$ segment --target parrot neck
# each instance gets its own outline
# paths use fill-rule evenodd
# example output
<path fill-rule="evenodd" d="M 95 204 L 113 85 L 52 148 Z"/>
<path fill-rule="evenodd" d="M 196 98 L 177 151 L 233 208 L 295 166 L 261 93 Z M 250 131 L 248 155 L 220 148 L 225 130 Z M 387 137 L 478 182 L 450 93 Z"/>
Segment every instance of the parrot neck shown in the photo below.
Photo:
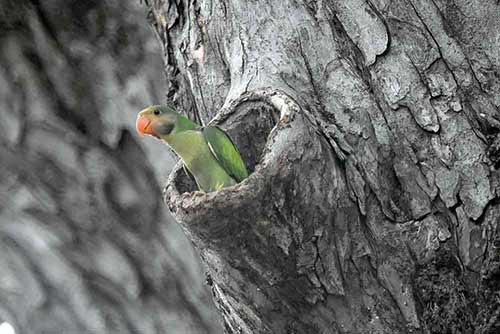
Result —
<path fill-rule="evenodd" d="M 193 122 L 186 117 L 179 114 L 178 117 L 175 128 L 170 134 L 159 137 L 172 147 L 176 153 L 182 157 L 182 153 L 181 152 L 185 150 L 187 145 L 188 151 L 189 151 L 190 142 L 193 140 L 191 132 L 198 132 L 196 131 L 192 131 L 200 127 L 197 123 Z"/>
<path fill-rule="evenodd" d="M 174 151 L 185 163 L 189 163 L 197 154 L 198 149 L 204 144 L 203 139 L 201 132 L 197 131 L 189 130 L 179 132 L 177 131 L 167 136 L 160 138 L 167 143 Z"/>
<path fill-rule="evenodd" d="M 196 155 L 196 148 L 200 147 L 203 138 L 200 131 L 196 131 L 200 126 L 186 117 L 179 114 L 174 130 L 168 135 L 159 137 L 168 144 L 175 152 L 178 155 L 186 162 L 191 161 Z"/>
<path fill-rule="evenodd" d="M 197 123 L 193 122 L 189 119 L 183 115 L 179 115 L 175 129 L 172 134 L 183 132 L 189 130 L 193 130 L 199 127 L 200 127 Z"/>

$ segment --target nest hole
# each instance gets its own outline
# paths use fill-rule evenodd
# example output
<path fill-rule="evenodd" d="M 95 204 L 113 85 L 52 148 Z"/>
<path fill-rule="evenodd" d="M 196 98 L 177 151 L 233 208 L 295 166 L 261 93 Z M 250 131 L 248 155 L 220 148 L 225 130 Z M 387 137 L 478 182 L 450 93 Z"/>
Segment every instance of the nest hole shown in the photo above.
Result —
<path fill-rule="evenodd" d="M 234 112 L 230 114 L 219 123 L 216 124 L 228 134 L 239 151 L 241 156 L 244 161 L 248 171 L 249 175 L 253 173 L 261 158 L 270 133 L 279 121 L 279 111 L 267 102 L 261 101 L 243 101 L 235 108 Z M 177 168 L 175 171 L 174 184 L 180 193 L 192 192 L 198 190 L 197 186 L 192 178 L 187 175 L 183 168 Z"/>

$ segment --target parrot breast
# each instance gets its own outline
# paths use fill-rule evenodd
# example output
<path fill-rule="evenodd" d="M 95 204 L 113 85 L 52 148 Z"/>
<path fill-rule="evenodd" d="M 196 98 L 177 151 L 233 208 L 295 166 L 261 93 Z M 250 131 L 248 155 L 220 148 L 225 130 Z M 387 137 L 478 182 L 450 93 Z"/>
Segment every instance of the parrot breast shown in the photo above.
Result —
<path fill-rule="evenodd" d="M 167 142 L 174 151 L 183 161 L 185 165 L 194 178 L 201 191 L 209 192 L 219 190 L 224 187 L 230 186 L 237 183 L 224 169 L 219 163 L 212 153 L 200 130 L 189 130 L 172 135 Z"/>

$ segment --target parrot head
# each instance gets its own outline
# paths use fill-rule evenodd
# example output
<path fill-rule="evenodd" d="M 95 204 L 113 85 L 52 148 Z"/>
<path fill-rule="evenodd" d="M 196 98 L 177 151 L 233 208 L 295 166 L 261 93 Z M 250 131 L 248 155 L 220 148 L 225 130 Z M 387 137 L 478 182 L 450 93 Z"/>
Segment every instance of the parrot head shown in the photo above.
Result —
<path fill-rule="evenodd" d="M 138 133 L 142 136 L 146 134 L 153 136 L 157 138 L 167 140 L 173 134 L 184 130 L 197 128 L 198 124 L 192 122 L 182 115 L 176 112 L 174 108 L 168 105 L 153 105 L 139 112 L 136 122 L 136 128 Z"/>

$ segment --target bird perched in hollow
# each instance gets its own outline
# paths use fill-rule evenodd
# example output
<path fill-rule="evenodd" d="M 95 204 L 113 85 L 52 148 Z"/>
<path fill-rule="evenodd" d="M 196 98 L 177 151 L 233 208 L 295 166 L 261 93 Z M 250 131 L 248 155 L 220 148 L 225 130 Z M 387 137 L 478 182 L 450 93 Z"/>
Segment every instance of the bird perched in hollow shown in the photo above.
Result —
<path fill-rule="evenodd" d="M 136 129 L 141 136 L 147 134 L 155 137 L 167 143 L 182 160 L 185 168 L 192 176 L 201 191 L 208 192 L 214 191 L 240 182 L 248 176 L 246 167 L 237 149 L 227 134 L 217 126 L 208 126 L 202 127 L 175 111 L 175 107 L 168 105 L 154 105 L 139 112 L 136 123 Z"/>

